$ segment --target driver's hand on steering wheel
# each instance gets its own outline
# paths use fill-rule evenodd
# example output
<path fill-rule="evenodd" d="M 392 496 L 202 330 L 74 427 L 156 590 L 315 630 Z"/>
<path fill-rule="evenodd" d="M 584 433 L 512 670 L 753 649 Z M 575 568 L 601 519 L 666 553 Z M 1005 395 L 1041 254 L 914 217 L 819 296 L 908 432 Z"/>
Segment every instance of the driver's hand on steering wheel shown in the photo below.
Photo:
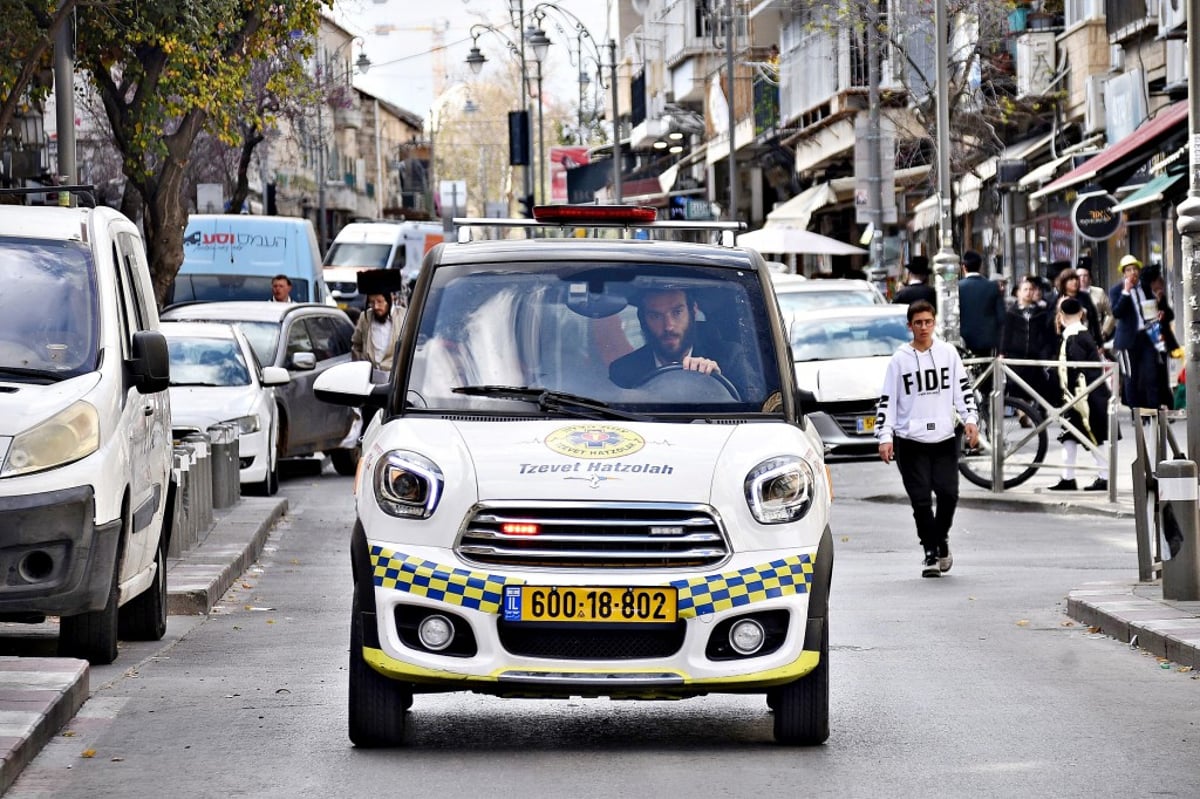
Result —
<path fill-rule="evenodd" d="M 687 356 L 682 359 L 681 365 L 684 370 L 696 371 L 706 375 L 713 374 L 722 374 L 717 361 L 697 356 Z"/>

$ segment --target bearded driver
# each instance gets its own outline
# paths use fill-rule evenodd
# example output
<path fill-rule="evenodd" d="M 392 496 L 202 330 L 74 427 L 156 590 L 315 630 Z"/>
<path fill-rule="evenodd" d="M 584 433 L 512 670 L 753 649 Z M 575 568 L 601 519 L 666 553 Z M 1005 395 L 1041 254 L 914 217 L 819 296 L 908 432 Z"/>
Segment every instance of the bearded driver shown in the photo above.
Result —
<path fill-rule="evenodd" d="M 679 365 L 682 369 L 708 375 L 724 375 L 744 397 L 747 386 L 744 358 L 739 357 L 735 346 L 700 335 L 700 327 L 696 321 L 697 303 L 683 289 L 651 289 L 642 294 L 638 302 L 638 317 L 646 344 L 611 363 L 609 371 L 611 380 L 623 388 L 638 387 L 659 369 L 666 366 Z"/>

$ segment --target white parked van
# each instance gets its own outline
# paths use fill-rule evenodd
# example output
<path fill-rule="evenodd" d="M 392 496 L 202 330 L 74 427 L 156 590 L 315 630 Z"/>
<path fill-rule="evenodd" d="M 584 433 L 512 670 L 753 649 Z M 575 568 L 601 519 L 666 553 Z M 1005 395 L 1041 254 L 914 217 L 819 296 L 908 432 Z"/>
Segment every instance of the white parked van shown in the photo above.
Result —
<path fill-rule="evenodd" d="M 402 271 L 404 285 L 411 286 L 419 273 L 425 253 L 444 240 L 443 225 L 439 222 L 380 220 L 348 224 L 337 234 L 324 259 L 324 276 L 334 299 L 343 310 L 361 310 L 364 300 L 357 288 L 356 273 L 364 269 L 398 269 Z"/>
<path fill-rule="evenodd" d="M 49 616 L 60 616 L 59 654 L 107 664 L 117 658 L 117 638 L 157 640 L 165 633 L 167 604 L 165 561 L 173 501 L 171 420 L 167 389 L 169 361 L 166 341 L 161 332 L 143 242 L 138 230 L 126 217 L 108 208 L 33 207 L 0 205 L 0 284 L 10 288 L 0 293 L 0 524 L 5 544 L 0 550 L 0 620 L 38 622 Z"/>

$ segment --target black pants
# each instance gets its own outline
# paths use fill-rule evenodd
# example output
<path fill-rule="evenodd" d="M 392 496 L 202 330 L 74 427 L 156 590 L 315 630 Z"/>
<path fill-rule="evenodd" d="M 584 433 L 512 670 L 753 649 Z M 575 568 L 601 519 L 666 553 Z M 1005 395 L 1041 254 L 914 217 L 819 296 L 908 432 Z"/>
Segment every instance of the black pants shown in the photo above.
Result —
<path fill-rule="evenodd" d="M 925 551 L 932 550 L 947 540 L 958 501 L 958 465 L 960 446 L 959 437 L 955 436 L 944 441 L 935 443 L 925 443 L 897 437 L 893 443 L 894 456 L 907 494 L 910 500 L 919 539 Z M 936 512 L 933 501 L 936 496 Z"/>

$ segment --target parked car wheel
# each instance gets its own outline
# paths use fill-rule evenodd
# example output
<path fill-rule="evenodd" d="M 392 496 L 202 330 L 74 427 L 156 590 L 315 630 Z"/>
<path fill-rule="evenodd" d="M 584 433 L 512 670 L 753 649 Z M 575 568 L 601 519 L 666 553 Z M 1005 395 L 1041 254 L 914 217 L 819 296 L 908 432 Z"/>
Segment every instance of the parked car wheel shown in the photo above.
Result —
<path fill-rule="evenodd" d="M 161 536 L 155 558 L 156 572 L 152 583 L 143 593 L 126 604 L 118 613 L 118 630 L 120 637 L 129 640 L 145 640 L 150 641 L 161 640 L 165 634 L 168 611 L 168 597 L 166 563 L 166 552 L 167 542 L 165 537 Z"/>
<path fill-rule="evenodd" d="M 95 665 L 108 665 L 116 659 L 118 652 L 118 620 L 120 551 L 112 571 L 109 593 L 105 607 L 101 610 L 61 617 L 58 647 L 59 656 L 85 659 Z M 126 540 L 131 528 L 130 512 L 126 508 L 123 513 L 121 540 Z"/>
<path fill-rule="evenodd" d="M 329 452 L 330 458 L 336 473 L 342 476 L 351 476 L 355 475 L 359 458 L 361 453 L 361 447 L 355 447 L 333 450 Z"/>
<path fill-rule="evenodd" d="M 349 737 L 354 745 L 363 748 L 402 746 L 405 727 L 405 713 L 412 703 L 412 693 L 401 684 L 387 678 L 375 671 L 364 659 L 362 620 L 356 590 L 352 608 L 349 674 Z"/>

